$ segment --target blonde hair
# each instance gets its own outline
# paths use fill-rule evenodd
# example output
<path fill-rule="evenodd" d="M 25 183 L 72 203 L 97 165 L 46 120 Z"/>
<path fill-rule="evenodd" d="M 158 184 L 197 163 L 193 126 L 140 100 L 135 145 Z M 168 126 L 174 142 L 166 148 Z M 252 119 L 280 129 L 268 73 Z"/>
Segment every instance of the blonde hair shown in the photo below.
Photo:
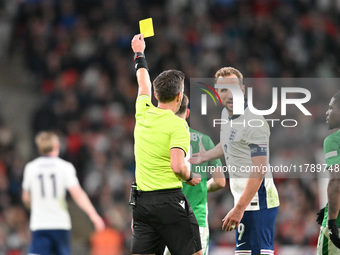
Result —
<path fill-rule="evenodd" d="M 53 151 L 54 147 L 58 142 L 59 144 L 59 139 L 57 135 L 53 132 L 49 131 L 43 131 L 39 133 L 38 133 L 35 138 L 35 142 L 37 146 L 38 150 L 40 154 L 45 155 Z"/>
<path fill-rule="evenodd" d="M 231 67 L 224 67 L 220 69 L 215 73 L 215 80 L 216 80 L 220 77 L 224 78 L 228 76 L 230 76 L 234 74 L 238 79 L 241 87 L 243 84 L 243 76 L 241 72 L 235 68 Z"/>

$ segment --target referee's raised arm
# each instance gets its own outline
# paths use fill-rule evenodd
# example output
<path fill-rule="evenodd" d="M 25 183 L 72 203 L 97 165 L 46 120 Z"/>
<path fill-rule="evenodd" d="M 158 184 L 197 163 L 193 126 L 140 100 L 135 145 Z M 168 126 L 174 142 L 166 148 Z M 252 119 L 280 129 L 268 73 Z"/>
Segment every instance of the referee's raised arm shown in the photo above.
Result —
<path fill-rule="evenodd" d="M 131 44 L 134 54 L 135 52 L 134 58 L 136 73 L 139 90 L 138 88 L 138 96 L 143 95 L 147 95 L 151 97 L 151 83 L 147 65 L 144 53 L 144 51 L 146 47 L 143 34 L 138 34 L 133 37 Z"/>

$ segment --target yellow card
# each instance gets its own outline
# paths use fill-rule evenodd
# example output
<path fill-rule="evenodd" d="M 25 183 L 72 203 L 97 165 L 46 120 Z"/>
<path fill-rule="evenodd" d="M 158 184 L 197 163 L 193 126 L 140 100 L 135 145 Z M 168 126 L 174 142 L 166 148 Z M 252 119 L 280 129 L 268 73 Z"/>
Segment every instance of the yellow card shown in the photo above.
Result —
<path fill-rule="evenodd" d="M 139 21 L 140 31 L 141 34 L 144 34 L 144 38 L 145 38 L 149 37 L 154 36 L 154 32 L 152 18 L 146 18 L 148 19 L 141 20 Z"/>

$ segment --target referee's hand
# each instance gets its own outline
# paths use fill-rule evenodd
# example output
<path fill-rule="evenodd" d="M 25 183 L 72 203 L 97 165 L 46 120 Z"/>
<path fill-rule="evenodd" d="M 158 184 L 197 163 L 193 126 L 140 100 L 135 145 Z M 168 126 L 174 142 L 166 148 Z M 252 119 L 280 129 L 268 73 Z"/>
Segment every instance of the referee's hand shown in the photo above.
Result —
<path fill-rule="evenodd" d="M 144 39 L 144 35 L 142 34 L 138 34 L 134 36 L 131 42 L 131 46 L 134 53 L 139 52 L 145 53 L 144 52 L 144 51 L 146 47 L 146 45 Z"/>
<path fill-rule="evenodd" d="M 193 173 L 193 177 L 192 180 L 191 180 L 185 183 L 191 186 L 195 186 L 201 182 L 201 175 L 197 173 Z"/>

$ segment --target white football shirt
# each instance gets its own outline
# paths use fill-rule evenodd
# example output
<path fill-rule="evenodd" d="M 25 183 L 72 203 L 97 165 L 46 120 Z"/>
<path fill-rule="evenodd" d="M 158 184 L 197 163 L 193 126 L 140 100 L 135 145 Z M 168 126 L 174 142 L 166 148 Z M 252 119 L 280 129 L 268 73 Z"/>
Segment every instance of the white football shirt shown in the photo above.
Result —
<path fill-rule="evenodd" d="M 69 213 L 67 208 L 66 197 L 66 191 L 72 187 L 79 184 L 74 166 L 70 163 L 58 157 L 48 157 L 42 156 L 30 162 L 25 166 L 22 186 L 23 190 L 30 192 L 31 200 L 31 208 L 30 229 L 33 231 L 37 230 L 56 229 L 71 230 L 71 222 Z"/>
<path fill-rule="evenodd" d="M 230 186 L 234 199 L 235 206 L 237 204 L 244 190 L 247 183 L 249 174 L 252 169 L 252 156 L 267 156 L 267 162 L 266 166 L 268 170 L 269 163 L 269 141 L 270 131 L 268 123 L 263 117 L 252 114 L 246 106 L 244 114 L 245 115 L 233 116 L 230 120 L 227 109 L 223 109 L 221 118 L 229 122 L 221 125 L 220 135 L 220 139 L 229 173 Z M 257 210 L 276 207 L 279 206 L 279 200 L 277 191 L 273 181 L 271 172 L 267 170 L 267 172 L 259 190 L 245 210 Z"/>

